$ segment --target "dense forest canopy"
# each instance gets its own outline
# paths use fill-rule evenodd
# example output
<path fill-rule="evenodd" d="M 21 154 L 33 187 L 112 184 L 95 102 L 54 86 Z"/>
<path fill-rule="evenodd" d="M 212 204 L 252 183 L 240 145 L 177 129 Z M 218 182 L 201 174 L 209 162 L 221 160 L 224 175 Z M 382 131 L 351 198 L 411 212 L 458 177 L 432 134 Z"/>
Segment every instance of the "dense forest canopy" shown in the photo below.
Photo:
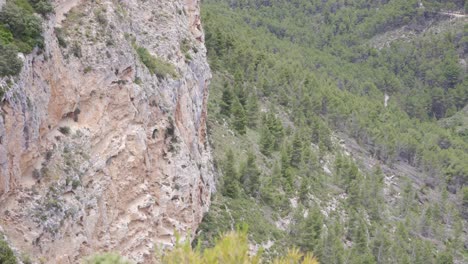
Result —
<path fill-rule="evenodd" d="M 195 239 L 208 247 L 217 235 L 242 222 L 250 224 L 250 236 L 253 241 L 266 247 L 266 255 L 280 254 L 285 247 L 298 246 L 304 251 L 313 251 L 321 263 L 461 263 L 467 260 L 465 244 L 468 197 L 468 134 L 465 115 L 468 98 L 468 81 L 466 65 L 468 46 L 468 27 L 464 18 L 454 18 L 446 13 L 465 11 L 465 1 L 437 1 L 293 0 L 289 1 L 261 0 L 206 0 L 202 5 L 208 55 L 214 75 L 211 87 L 209 128 L 217 166 L 221 174 L 220 190 Z"/>

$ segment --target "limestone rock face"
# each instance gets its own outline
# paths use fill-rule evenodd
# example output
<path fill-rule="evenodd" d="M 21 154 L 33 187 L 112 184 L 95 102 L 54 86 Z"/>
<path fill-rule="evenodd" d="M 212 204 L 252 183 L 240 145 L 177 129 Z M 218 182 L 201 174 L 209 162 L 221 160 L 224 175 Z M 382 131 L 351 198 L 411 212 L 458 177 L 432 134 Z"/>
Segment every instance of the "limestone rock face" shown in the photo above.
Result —
<path fill-rule="evenodd" d="M 198 0 L 103 0 L 99 1 L 53 0 L 55 12 L 44 22 L 45 51 L 25 56 L 23 71 L 12 83 L 0 79 L 0 85 L 10 87 L 1 103 L 0 128 L 0 226 L 15 248 L 47 263 L 77 263 L 83 257 L 97 252 L 116 251 L 138 263 L 152 263 L 154 246 L 173 245 L 175 231 L 187 236 L 195 231 L 209 205 L 214 183 L 209 145 L 206 138 L 206 108 L 210 75 L 200 18 Z M 156 59 L 157 70 L 151 73 L 137 53 L 138 48 L 145 48 Z"/>

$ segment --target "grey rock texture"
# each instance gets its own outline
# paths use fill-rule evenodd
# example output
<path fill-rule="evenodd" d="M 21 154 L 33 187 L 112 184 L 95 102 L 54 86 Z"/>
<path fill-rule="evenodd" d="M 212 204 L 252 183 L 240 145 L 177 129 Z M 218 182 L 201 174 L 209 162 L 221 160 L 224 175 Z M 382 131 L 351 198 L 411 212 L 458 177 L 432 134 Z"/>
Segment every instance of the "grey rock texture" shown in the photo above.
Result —
<path fill-rule="evenodd" d="M 55 13 L 50 15 L 44 26 L 45 52 L 26 55 L 21 75 L 15 79 L 1 103 L 0 128 L 0 224 L 14 247 L 46 263 L 77 263 L 83 257 L 101 251 L 116 251 L 138 263 L 153 263 L 154 246 L 173 246 L 175 231 L 183 235 L 193 234 L 210 204 L 210 196 L 215 187 L 210 151 L 206 136 L 206 108 L 210 75 L 200 20 L 198 0 L 106 0 L 96 1 L 58 0 L 54 2 Z M 136 47 L 144 47 L 155 57 L 170 64 L 177 73 L 177 77 L 158 77 L 147 69 L 136 52 Z M 0 85 L 7 86 L 7 80 L 1 80 Z"/>

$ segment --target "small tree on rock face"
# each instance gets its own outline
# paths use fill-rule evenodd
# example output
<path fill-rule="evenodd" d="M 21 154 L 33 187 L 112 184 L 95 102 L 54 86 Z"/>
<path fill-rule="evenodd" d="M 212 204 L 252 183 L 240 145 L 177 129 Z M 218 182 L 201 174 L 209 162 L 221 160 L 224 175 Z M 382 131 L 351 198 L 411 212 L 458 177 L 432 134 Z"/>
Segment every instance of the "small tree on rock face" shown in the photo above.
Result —
<path fill-rule="evenodd" d="M 18 57 L 18 53 L 17 48 L 10 44 L 8 45 L 3 45 L 0 40 L 0 76 L 15 75 L 19 73 L 22 67 L 22 62 Z"/>
<path fill-rule="evenodd" d="M 9 246 L 6 241 L 4 241 L 2 236 L 0 233 L 0 263 L 5 264 L 16 264 L 17 262 L 16 257 L 15 257 L 13 252 Z"/>

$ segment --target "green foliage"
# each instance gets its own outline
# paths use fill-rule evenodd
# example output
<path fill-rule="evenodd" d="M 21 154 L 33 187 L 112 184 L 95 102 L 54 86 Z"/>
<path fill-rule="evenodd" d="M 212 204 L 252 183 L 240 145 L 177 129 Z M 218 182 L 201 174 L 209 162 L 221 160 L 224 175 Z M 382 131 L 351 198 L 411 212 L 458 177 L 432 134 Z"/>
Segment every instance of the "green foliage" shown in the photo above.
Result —
<path fill-rule="evenodd" d="M 4 45 L 5 44 L 0 43 L 0 76 L 3 76 L 14 75 L 18 74 L 21 70 L 23 63 L 19 57 L 18 56 L 18 51 L 16 47 L 12 44 L 8 44 Z"/>
<path fill-rule="evenodd" d="M 60 132 L 64 135 L 69 135 L 71 131 L 70 127 L 66 126 L 62 127 L 59 127 L 58 131 L 59 129 L 59 133 Z"/>
<path fill-rule="evenodd" d="M 235 168 L 235 164 L 234 155 L 231 149 L 226 153 L 226 157 L 224 165 L 223 174 L 224 174 L 223 181 L 224 179 L 223 195 L 233 198 L 235 198 L 239 196 L 239 181 L 237 172 Z"/>
<path fill-rule="evenodd" d="M 260 175 L 261 173 L 257 166 L 256 156 L 253 152 L 249 151 L 247 154 L 247 159 L 240 170 L 240 181 L 246 193 L 251 196 L 256 197 L 260 194 Z"/>
<path fill-rule="evenodd" d="M 264 252 L 270 259 L 289 245 L 312 249 L 323 263 L 435 263 L 439 258 L 439 252 L 448 252 L 456 261 L 463 262 L 463 250 L 450 219 L 466 215 L 467 210 L 455 203 L 454 196 L 460 194 L 468 179 L 468 139 L 464 128 L 468 90 L 467 76 L 458 61 L 468 52 L 467 29 L 459 19 L 442 33 L 432 34 L 430 21 L 444 20 L 436 13 L 442 8 L 463 8 L 462 1 L 424 1 L 425 9 L 419 8 L 417 0 L 373 1 L 276 1 L 222 1 L 206 0 L 202 6 L 208 56 L 215 77 L 211 87 L 209 119 L 210 131 L 215 131 L 214 151 L 218 164 L 225 164 L 223 156 L 229 148 L 234 148 L 237 155 L 233 167 L 237 181 L 228 182 L 242 185 L 234 197 L 225 192 L 213 202 L 212 211 L 204 219 L 214 227 L 202 224 L 201 230 L 210 234 L 202 237 L 212 243 L 214 234 L 225 231 L 241 219 L 251 219 L 254 214 L 243 207 L 251 207 L 258 211 L 255 217 L 264 224 L 251 229 L 252 237 L 263 237 L 264 226 L 284 226 L 272 239 L 276 244 Z M 423 29 L 425 33 L 397 40 L 387 37 L 402 28 Z M 313 210 L 324 212 L 321 221 L 304 218 L 304 214 Z M 230 133 L 228 127 L 242 132 L 245 125 L 246 133 Z M 259 188 L 256 181 L 250 182 L 251 175 L 258 175 Z M 384 95 L 390 96 L 384 107 Z M 242 154 L 248 148 L 246 162 Z M 442 192 L 447 198 L 442 203 Z M 247 116 L 244 124 L 242 112 Z"/>
<path fill-rule="evenodd" d="M 26 253 L 22 253 L 20 257 L 20 258 L 23 263 L 24 264 L 33 264 L 33 263 L 30 256 L 27 254 Z"/>
<path fill-rule="evenodd" d="M 275 143 L 274 145 L 275 140 L 273 134 L 272 134 L 267 126 L 263 126 L 261 133 L 259 145 L 260 145 L 261 151 L 263 154 L 269 156 L 272 152 L 274 149 Z"/>
<path fill-rule="evenodd" d="M 165 254 L 162 258 L 162 264 L 177 264 L 181 263 L 202 264 L 214 264 L 218 263 L 235 264 L 241 263 L 252 264 L 263 263 L 262 261 L 261 252 L 254 254 L 249 254 L 249 247 L 246 229 L 241 229 L 236 232 L 229 232 L 222 236 L 216 243 L 213 248 L 208 248 L 203 251 L 200 248 L 192 249 L 188 240 L 182 243 L 178 240 L 175 249 Z M 272 263 L 279 264 L 289 264 L 293 263 L 312 264 L 318 264 L 318 262 L 311 253 L 304 254 L 295 249 L 291 249 L 284 257 L 280 257 L 273 260 Z"/>
<path fill-rule="evenodd" d="M 185 57 L 186 61 L 188 61 L 188 62 L 192 60 L 192 56 L 190 55 L 191 45 L 190 41 L 189 40 L 185 38 L 186 39 L 183 39 L 180 45 L 180 48 Z M 196 53 L 195 50 L 194 52 Z M 195 49 L 196 51 L 196 48 Z"/>
<path fill-rule="evenodd" d="M 65 39 L 65 33 L 63 29 L 57 27 L 56 29 L 55 27 L 55 32 L 59 46 L 64 47 L 64 48 L 67 47 L 67 43 Z"/>
<path fill-rule="evenodd" d="M 106 13 L 106 9 L 102 7 L 100 8 L 98 8 L 93 11 L 96 20 L 100 25 L 105 27 L 107 24 L 108 23 L 107 18 L 105 14 Z"/>
<path fill-rule="evenodd" d="M 53 10 L 53 8 L 49 0 L 29 0 L 29 1 L 33 7 L 36 12 L 42 15 L 45 15 L 51 13 Z"/>
<path fill-rule="evenodd" d="M 70 49 L 71 54 L 74 54 L 72 55 L 78 58 L 81 58 L 82 56 L 82 52 L 80 44 L 76 41 L 74 41 Z"/>
<path fill-rule="evenodd" d="M 48 0 L 8 0 L 2 8 L 0 12 L 0 76 L 17 75 L 20 71 L 22 67 L 22 63 L 17 55 L 18 51 L 25 53 L 30 53 L 35 46 L 42 48 L 44 44 L 42 36 L 41 20 L 35 16 L 35 12 L 45 14 L 51 11 L 52 7 Z"/>
<path fill-rule="evenodd" d="M 235 199 L 217 196 L 213 204 L 210 208 L 210 210 L 204 217 L 204 219 L 199 228 L 200 232 L 200 236 L 195 237 L 194 244 L 200 243 L 203 248 L 213 246 L 216 238 L 221 234 L 227 232 L 238 225 L 245 224 L 249 225 L 249 238 L 256 243 L 263 243 L 269 240 L 276 240 L 282 236 L 280 230 L 262 216 L 263 207 L 244 196 L 241 196 Z"/>
<path fill-rule="evenodd" d="M 319 247 L 320 241 L 323 225 L 323 217 L 318 208 L 314 208 L 309 211 L 308 215 L 299 225 L 299 230 L 297 236 L 298 241 L 298 245 L 305 251 L 316 252 Z"/>
<path fill-rule="evenodd" d="M 220 103 L 220 114 L 224 115 L 225 116 L 230 117 L 231 113 L 231 107 L 233 103 L 233 95 L 231 91 L 226 84 L 224 87 L 222 95 L 222 100 Z"/>
<path fill-rule="evenodd" d="M 8 1 L 3 7 L 0 13 L 0 24 L 3 24 L 12 34 L 14 36 L 15 42 L 21 52 L 28 53 L 36 46 L 43 47 L 43 39 L 41 35 L 42 30 L 41 27 L 41 20 L 34 15 L 34 10 L 28 2 L 24 0 L 18 0 L 16 1 Z"/>
<path fill-rule="evenodd" d="M 248 98 L 246 108 L 247 121 L 247 124 L 249 127 L 254 129 L 257 128 L 258 123 L 259 111 L 259 105 L 257 95 L 253 94 Z"/>
<path fill-rule="evenodd" d="M 11 43 L 13 40 L 13 36 L 11 32 L 3 25 L 0 25 L 0 44 L 6 45 L 7 44 Z"/>
<path fill-rule="evenodd" d="M 4 241 L 2 236 L 0 236 L 0 263 L 5 264 L 14 264 L 18 263 L 16 257 L 15 257 L 13 252 L 7 243 Z"/>
<path fill-rule="evenodd" d="M 237 132 L 241 134 L 242 135 L 246 133 L 246 127 L 247 119 L 245 111 L 243 106 L 242 105 L 239 101 L 240 100 L 235 100 L 232 106 L 233 124 L 233 125 Z"/>
<path fill-rule="evenodd" d="M 438 255 L 436 264 L 454 264 L 453 257 L 450 253 L 451 252 L 442 252 Z"/>
<path fill-rule="evenodd" d="M 155 74 L 159 78 L 166 78 L 167 75 L 175 79 L 178 75 L 175 68 L 171 63 L 163 61 L 163 60 L 150 54 L 146 48 L 137 46 L 138 45 L 134 44 L 133 45 L 142 63 L 147 67 L 151 74 Z"/>

